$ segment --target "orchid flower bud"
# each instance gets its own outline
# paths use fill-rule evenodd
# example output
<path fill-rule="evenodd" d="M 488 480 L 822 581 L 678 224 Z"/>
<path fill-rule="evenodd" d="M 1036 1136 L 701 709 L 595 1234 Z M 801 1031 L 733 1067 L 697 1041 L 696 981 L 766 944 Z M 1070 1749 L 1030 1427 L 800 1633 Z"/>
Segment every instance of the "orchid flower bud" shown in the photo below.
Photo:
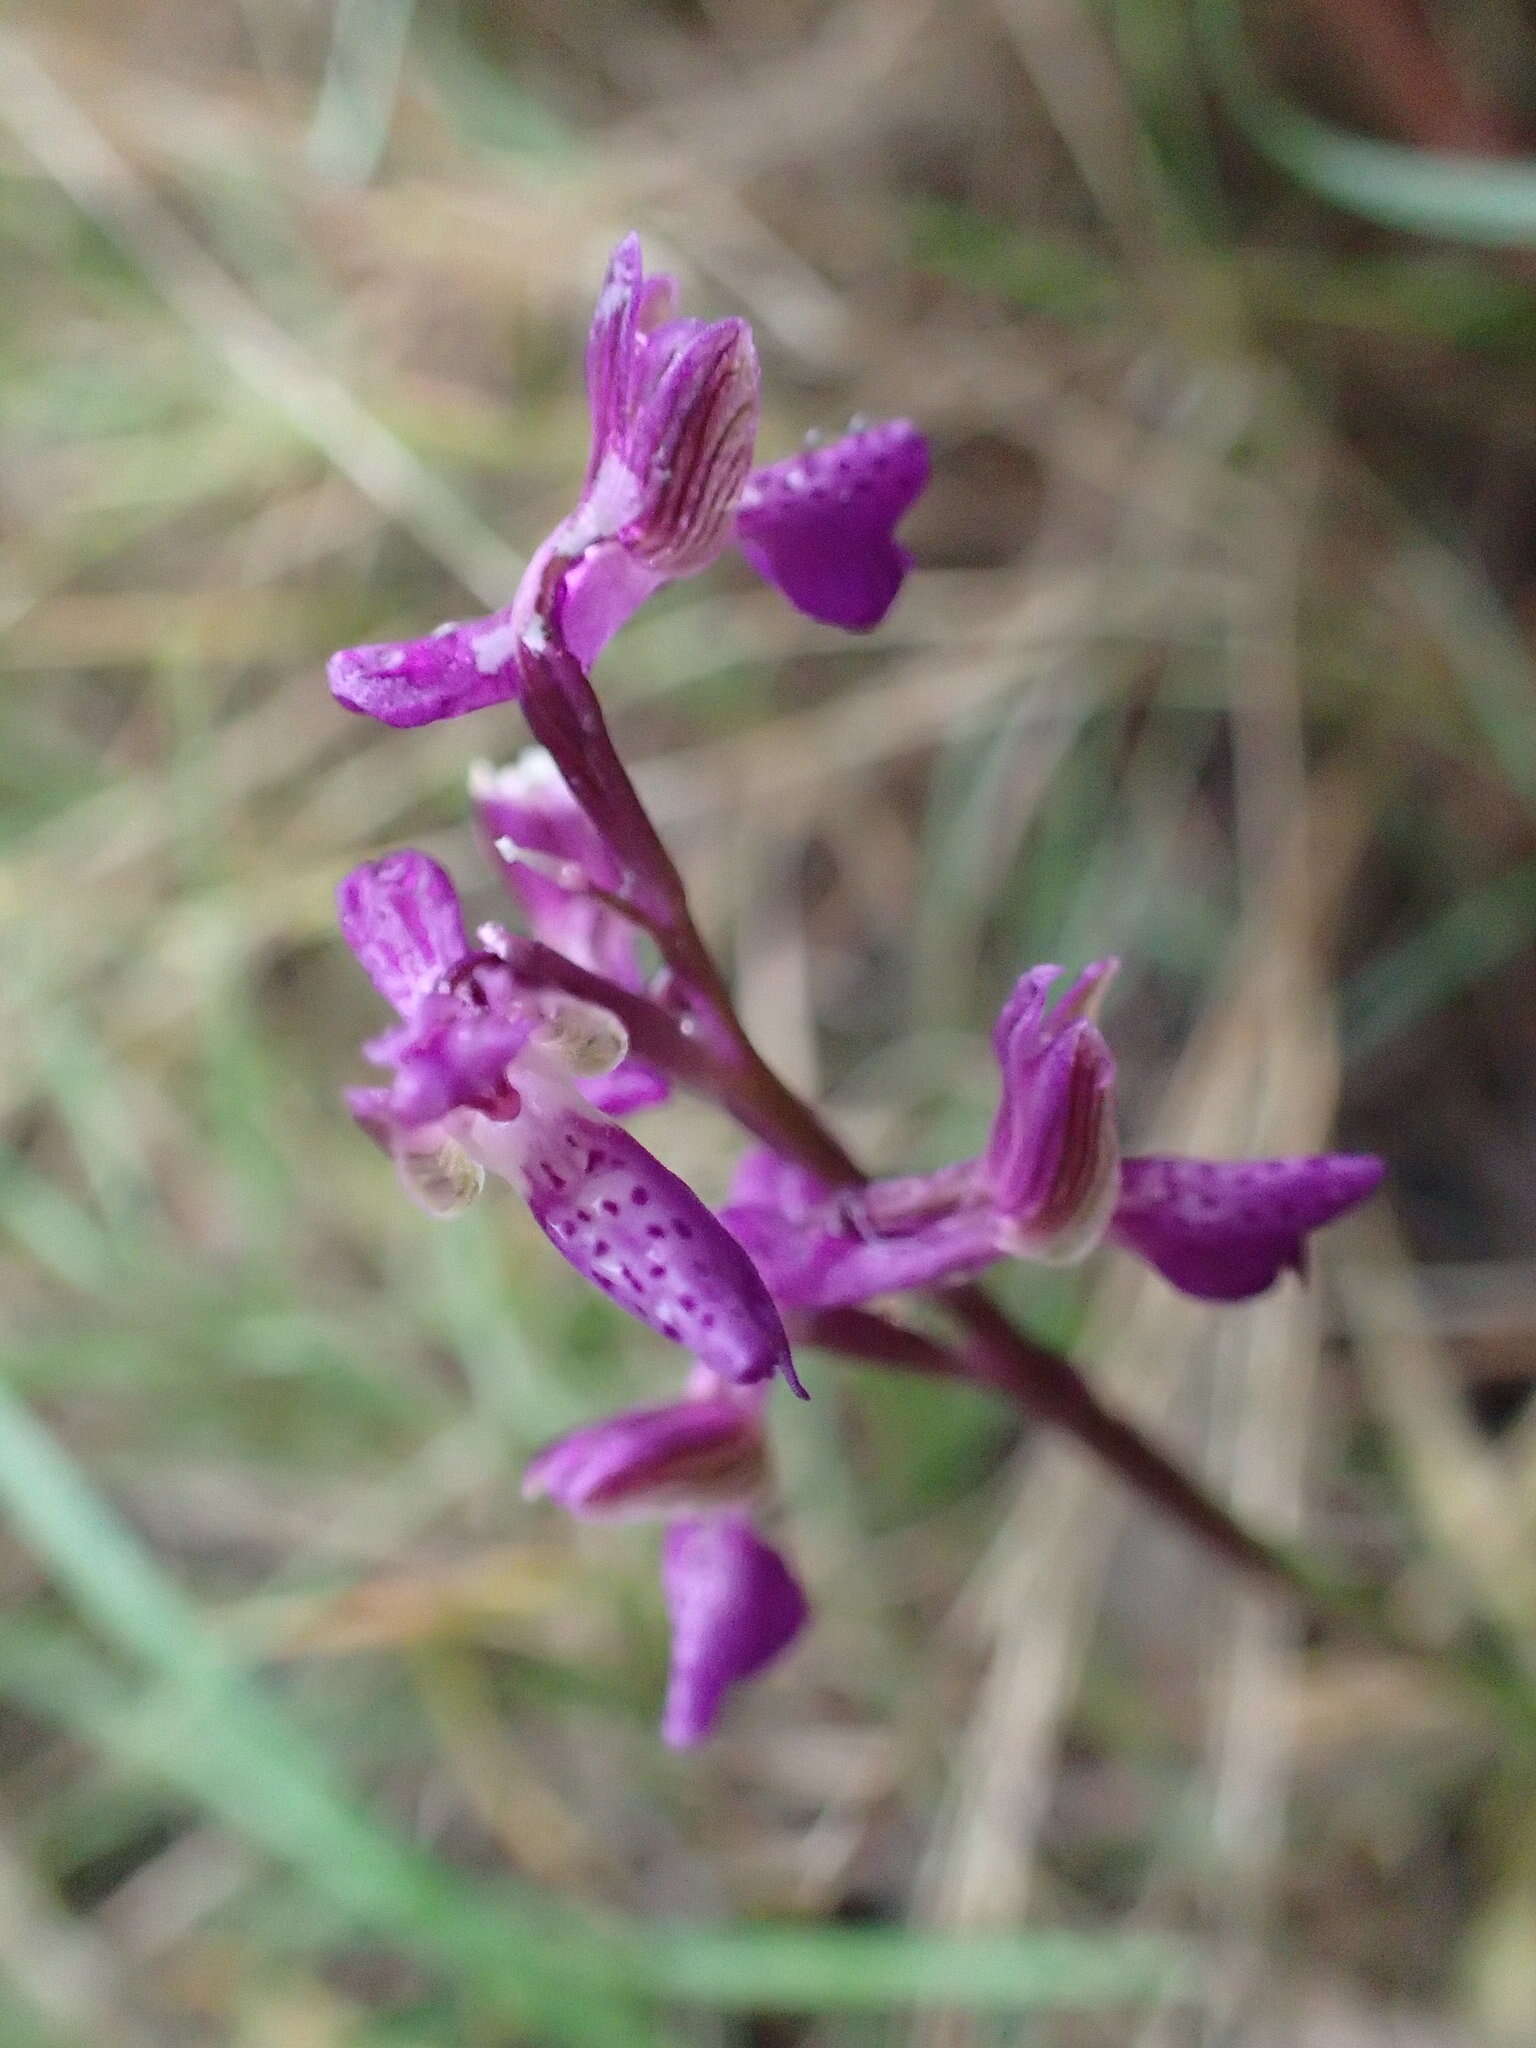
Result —
<path fill-rule="evenodd" d="M 1110 960 L 1090 966 L 1051 1011 L 1046 1006 L 1061 969 L 1040 967 L 1023 977 L 999 1019 L 993 1038 L 1003 1075 L 1002 1095 L 984 1162 L 984 1172 L 998 1220 L 997 1239 L 1000 1250 L 1049 1263 L 1071 1263 L 1085 1256 L 1105 1234 L 1118 1195 L 1120 1154 L 1116 1127 L 1113 1058 L 1092 1016 L 1117 964 Z"/>

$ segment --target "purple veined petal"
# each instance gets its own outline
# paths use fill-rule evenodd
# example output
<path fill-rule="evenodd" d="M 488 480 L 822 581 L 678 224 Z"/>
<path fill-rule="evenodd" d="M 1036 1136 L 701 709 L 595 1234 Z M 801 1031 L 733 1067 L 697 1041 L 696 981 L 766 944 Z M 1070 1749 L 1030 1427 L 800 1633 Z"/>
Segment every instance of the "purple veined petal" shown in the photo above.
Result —
<path fill-rule="evenodd" d="M 579 1518 L 617 1520 L 653 1519 L 748 1503 L 761 1487 L 767 1471 L 766 1445 L 756 1405 L 720 1395 L 624 1412 L 572 1432 L 539 1452 L 526 1468 L 522 1490 L 525 1499 L 548 1497 Z"/>
<path fill-rule="evenodd" d="M 1041 967 L 1021 978 L 1000 1017 L 993 1037 L 1002 1072 L 1001 1096 L 984 1161 L 985 1176 L 999 1219 L 999 1245 L 1012 1254 L 1055 1263 L 1071 1262 L 1086 1255 L 1102 1238 L 1118 1197 L 1120 1157 L 1116 1113 L 1114 1060 L 1091 1015 L 1116 963 L 1107 960 L 1087 969 L 1053 1008 L 1046 1008 L 1060 969 Z"/>
<path fill-rule="evenodd" d="M 606 841 L 577 802 L 553 758 L 543 747 L 528 747 L 514 761 L 500 768 L 480 759 L 469 770 L 469 794 L 481 831 L 505 861 L 513 857 L 504 842 L 517 852 L 538 856 L 546 874 L 569 892 L 594 887 L 611 892 L 621 886 L 622 870 Z"/>
<path fill-rule="evenodd" d="M 631 391 L 630 448 L 635 446 L 634 431 L 646 403 L 676 359 L 716 325 L 699 317 L 677 315 L 675 293 L 672 310 L 668 317 L 655 323 L 647 332 L 638 354 L 636 375 Z"/>
<path fill-rule="evenodd" d="M 517 1075 L 524 1113 L 514 1121 L 480 1126 L 471 1148 L 487 1167 L 519 1185 L 538 1225 L 573 1266 L 614 1301 L 666 1339 L 683 1346 L 723 1380 L 744 1386 L 779 1374 L 802 1395 L 779 1314 L 751 1259 L 695 1193 L 622 1127 L 597 1116 L 564 1079 L 552 1084 L 525 1062 Z"/>
<path fill-rule="evenodd" d="M 1382 1180 L 1384 1162 L 1370 1155 L 1324 1155 L 1271 1160 L 1213 1161 L 1175 1157 L 1132 1158 L 1123 1162 L 1121 1194 L 1110 1230 L 1113 1240 L 1141 1255 L 1182 1292 L 1213 1301 L 1234 1301 L 1262 1293 L 1286 1270 L 1304 1273 L 1307 1236 L 1366 1199 Z"/>
<path fill-rule="evenodd" d="M 626 549 L 639 561 L 671 578 L 690 575 L 707 566 L 724 547 L 750 466 L 758 425 L 760 372 L 750 328 L 738 318 L 706 323 L 678 345 L 630 423 L 624 466 L 643 483 L 642 505 L 620 535 Z"/>
<path fill-rule="evenodd" d="M 1002 1257 L 995 1216 L 989 1205 L 979 1203 L 938 1215 L 899 1236 L 863 1236 L 829 1204 L 821 1220 L 791 1221 L 774 1209 L 733 1204 L 721 1209 L 720 1220 L 745 1248 L 776 1301 L 784 1308 L 815 1309 L 857 1306 L 878 1296 L 955 1283 L 974 1277 Z"/>
<path fill-rule="evenodd" d="M 590 488 L 606 455 L 618 446 L 630 411 L 637 358 L 638 330 L 643 311 L 655 317 L 661 310 L 667 278 L 645 279 L 639 235 L 631 232 L 620 241 L 611 255 L 597 301 L 586 347 L 585 372 L 591 418 L 591 450 L 586 482 Z"/>
<path fill-rule="evenodd" d="M 706 1739 L 716 1726 L 728 1690 L 756 1676 L 788 1648 L 808 1620 L 809 1607 L 803 1590 L 781 1555 L 758 1535 L 744 1516 L 724 1515 L 678 1521 L 667 1531 L 662 1555 L 662 1587 L 672 1631 L 670 1674 L 662 1724 L 663 1739 L 670 1747 L 690 1747 Z"/>
<path fill-rule="evenodd" d="M 339 885 L 337 896 L 340 925 L 344 939 L 382 996 L 402 1015 L 409 1014 L 419 1000 L 442 983 L 469 951 L 455 886 L 443 867 L 417 850 L 401 850 L 355 868 Z"/>
<path fill-rule="evenodd" d="M 756 471 L 747 479 L 736 518 L 736 539 L 748 563 L 809 617 L 854 632 L 877 627 L 892 606 L 911 565 L 911 556 L 894 538 L 895 528 L 928 483 L 931 462 L 926 440 L 910 421 L 898 419 L 858 429 L 830 444 L 812 448 Z"/>

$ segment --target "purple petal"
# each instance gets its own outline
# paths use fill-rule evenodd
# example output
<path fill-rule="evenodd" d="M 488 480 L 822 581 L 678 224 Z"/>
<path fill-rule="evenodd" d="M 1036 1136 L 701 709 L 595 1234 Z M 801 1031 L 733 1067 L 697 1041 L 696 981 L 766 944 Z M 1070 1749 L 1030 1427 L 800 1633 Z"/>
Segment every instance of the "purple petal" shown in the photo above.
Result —
<path fill-rule="evenodd" d="M 612 892 L 622 883 L 622 869 L 603 837 L 576 800 L 555 762 L 544 748 L 529 747 L 513 762 L 499 769 L 480 761 L 470 769 L 469 790 L 477 821 L 487 840 L 501 852 L 500 842 L 507 841 L 517 850 L 541 857 L 547 873 L 569 891 L 595 887 Z"/>
<path fill-rule="evenodd" d="M 976 1205 L 942 1214 L 892 1237 L 862 1236 L 850 1223 L 840 1221 L 832 1204 L 822 1211 L 823 1220 L 792 1221 L 773 1209 L 733 1204 L 720 1211 L 720 1220 L 746 1249 L 775 1299 L 784 1307 L 810 1309 L 854 1306 L 881 1295 L 947 1284 L 974 1277 L 1002 1255 L 997 1239 L 997 1221 L 989 1206 Z"/>
<path fill-rule="evenodd" d="M 526 1045 L 533 1027 L 529 1016 L 473 1007 L 452 996 L 430 996 L 422 1000 L 410 1021 L 364 1047 L 373 1063 L 395 1067 L 395 1080 L 389 1092 L 390 1112 L 398 1125 L 410 1129 L 438 1122 L 455 1109 L 472 1108 L 494 1118 L 516 1115 L 520 1099 L 507 1077 L 508 1067 Z"/>
<path fill-rule="evenodd" d="M 1002 1069 L 1002 1092 L 985 1159 L 986 1179 L 1004 1227 L 1001 1243 L 1019 1255 L 1060 1262 L 1082 1257 L 1101 1239 L 1114 1207 L 1118 1186 L 1119 1149 L 1115 1113 L 1115 1066 L 1109 1050 L 1090 1013 L 1115 966 L 1112 960 L 1091 966 L 1049 1013 L 1045 1005 L 1061 970 L 1044 966 L 1021 978 L 994 1029 L 994 1043 Z"/>
<path fill-rule="evenodd" d="M 834 443 L 812 448 L 755 472 L 747 479 L 736 521 L 736 537 L 747 562 L 803 612 L 820 621 L 854 631 L 870 630 L 886 616 L 900 589 L 912 559 L 894 539 L 894 529 L 927 484 L 931 466 L 926 440 L 910 421 L 895 420 L 856 430 Z"/>
<path fill-rule="evenodd" d="M 343 1099 L 349 1112 L 362 1131 L 387 1154 L 392 1151 L 400 1127 L 393 1113 L 390 1088 L 382 1086 L 362 1086 L 343 1089 Z"/>
<path fill-rule="evenodd" d="M 538 1225 L 573 1266 L 620 1305 L 670 1341 L 683 1345 L 723 1380 L 745 1385 L 780 1374 L 801 1393 L 778 1312 L 752 1261 L 693 1191 L 623 1128 L 566 1106 L 541 1104 L 520 1074 L 527 1114 L 504 1129 L 516 1155 L 512 1163 Z M 485 1162 L 500 1171 L 495 1156 Z"/>
<path fill-rule="evenodd" d="M 585 1099 L 606 1116 L 620 1118 L 660 1105 L 671 1098 L 671 1085 L 665 1076 L 642 1059 L 629 1056 L 607 1074 L 577 1079 L 577 1086 Z"/>
<path fill-rule="evenodd" d="M 674 319 L 679 296 L 679 288 L 676 278 L 668 273 L 654 273 L 643 280 L 637 304 L 636 330 L 639 335 L 652 337 Z"/>
<path fill-rule="evenodd" d="M 469 623 L 449 623 L 423 639 L 347 648 L 332 656 L 327 669 L 332 694 L 345 707 L 397 728 L 417 727 L 515 699 L 519 686 L 516 651 L 523 624 L 518 606 Z"/>
<path fill-rule="evenodd" d="M 1264 1292 L 1285 1269 L 1304 1272 L 1306 1236 L 1369 1197 L 1381 1180 L 1384 1162 L 1369 1155 L 1327 1155 L 1284 1159 L 1228 1162 L 1171 1157 L 1134 1158 L 1123 1162 L 1121 1194 L 1110 1231 L 1115 1240 L 1143 1257 L 1183 1292 L 1208 1300 L 1233 1301 Z"/>
<path fill-rule="evenodd" d="M 756 1407 L 722 1396 L 627 1411 L 575 1431 L 543 1449 L 527 1466 L 522 1489 L 525 1499 L 549 1497 L 572 1514 L 588 1519 L 644 1519 L 743 1503 L 756 1492 L 766 1473 L 766 1450 Z"/>
<path fill-rule="evenodd" d="M 655 310 L 658 286 L 664 288 L 671 280 L 654 279 L 647 294 L 639 236 L 631 232 L 620 241 L 610 258 L 593 317 L 586 350 L 586 379 L 592 423 L 592 444 L 587 479 L 590 487 L 606 454 L 618 444 L 629 411 L 636 360 L 637 325 L 643 303 Z"/>
<path fill-rule="evenodd" d="M 716 1724 L 727 1692 L 733 1685 L 756 1676 L 789 1647 L 809 1617 L 806 1595 L 782 1557 L 756 1534 L 744 1517 L 721 1516 L 679 1521 L 667 1532 L 662 1555 L 662 1589 L 672 1628 L 671 1668 L 662 1725 L 663 1739 L 673 1747 L 689 1747 L 706 1739 Z"/>
<path fill-rule="evenodd" d="M 454 883 L 440 865 L 416 850 L 402 850 L 354 869 L 339 885 L 337 899 L 342 935 L 380 993 L 402 1015 L 409 1014 L 419 1000 L 442 983 L 469 951 Z"/>
<path fill-rule="evenodd" d="M 641 606 L 666 582 L 668 573 L 632 555 L 620 541 L 608 538 L 590 545 L 562 581 L 557 624 L 566 644 L 584 668 L 590 670 L 605 647 Z"/>
<path fill-rule="evenodd" d="M 687 576 L 706 566 L 723 549 L 750 467 L 758 420 L 760 372 L 750 330 L 742 320 L 728 319 L 701 325 L 675 347 L 658 335 L 651 352 L 670 346 L 670 358 L 630 424 L 624 460 L 627 471 L 641 480 L 644 495 L 640 509 L 620 536 L 632 556 L 670 577 Z"/>

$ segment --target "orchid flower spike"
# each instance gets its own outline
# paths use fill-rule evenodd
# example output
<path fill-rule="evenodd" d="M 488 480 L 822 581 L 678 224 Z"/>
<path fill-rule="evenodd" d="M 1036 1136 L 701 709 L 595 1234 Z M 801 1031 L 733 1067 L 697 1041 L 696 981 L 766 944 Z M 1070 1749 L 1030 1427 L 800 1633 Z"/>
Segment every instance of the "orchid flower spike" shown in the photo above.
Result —
<path fill-rule="evenodd" d="M 592 435 L 585 481 L 576 506 L 537 550 L 508 606 L 484 619 L 442 626 L 427 638 L 343 650 L 330 661 L 331 690 L 343 705 L 396 726 L 418 726 L 515 698 L 522 689 L 519 648 L 558 641 L 588 670 L 614 634 L 661 584 L 706 568 L 734 537 L 751 565 L 807 615 L 852 630 L 868 630 L 890 610 L 911 562 L 893 531 L 927 483 L 930 462 L 924 437 L 904 419 L 853 428 L 837 442 L 750 472 L 759 414 L 759 368 L 750 330 L 739 318 L 708 322 L 677 315 L 675 279 L 645 275 L 638 238 L 631 233 L 615 249 L 600 292 L 585 355 Z"/>
<path fill-rule="evenodd" d="M 781 1306 L 810 1309 L 853 1306 L 878 1295 L 969 1280 L 1005 1254 L 1048 1262 L 1078 1261 L 1106 1237 L 1145 1259 L 1176 1287 L 1199 1298 L 1232 1302 L 1264 1292 L 1286 1269 L 1304 1274 L 1307 1236 L 1367 1198 L 1382 1178 L 1382 1162 L 1373 1156 L 1340 1154 L 1254 1161 L 1120 1157 L 1112 1056 L 1094 1017 L 1116 963 L 1091 965 L 1053 1006 L 1049 999 L 1062 970 L 1043 966 L 1022 977 L 1001 1013 L 993 1038 L 1002 1076 L 1001 1099 L 984 1155 L 930 1172 L 833 1194 L 807 1174 L 759 1152 L 744 1161 L 722 1219 L 749 1251 Z"/>
<path fill-rule="evenodd" d="M 659 1334 L 686 1347 L 722 1380 L 746 1384 L 781 1374 L 799 1391 L 780 1317 L 749 1257 L 685 1183 L 579 1092 L 582 1075 L 618 1066 L 628 1046 L 622 1027 L 604 1010 L 518 989 L 506 961 L 469 945 L 453 883 L 441 867 L 420 852 L 405 851 L 362 866 L 346 878 L 339 891 L 341 927 L 348 945 L 401 1021 L 364 1048 L 371 1062 L 393 1071 L 389 1083 L 348 1092 L 354 1117 L 394 1159 L 408 1191 L 434 1214 L 453 1214 L 477 1194 L 488 1170 L 520 1191 L 542 1232 L 583 1276 Z"/>

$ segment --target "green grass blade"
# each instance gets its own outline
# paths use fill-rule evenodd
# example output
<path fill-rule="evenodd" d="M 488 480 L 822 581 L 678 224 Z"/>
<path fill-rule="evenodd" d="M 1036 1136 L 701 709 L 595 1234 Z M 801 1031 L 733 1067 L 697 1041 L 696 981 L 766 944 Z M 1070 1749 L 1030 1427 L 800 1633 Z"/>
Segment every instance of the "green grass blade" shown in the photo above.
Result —
<path fill-rule="evenodd" d="M 1191 1960 L 1170 1942 L 1151 1936 L 1104 1937 L 1061 1930 L 1032 1930 L 1009 1935 L 965 1937 L 893 1928 L 798 1928 L 790 1926 L 731 1931 L 663 1929 L 647 1942 L 648 1967 L 673 1999 L 723 2008 L 794 2011 L 875 2010 L 900 2005 L 936 2005 L 1011 2013 L 1086 2011 L 1160 2003 L 1179 1996 L 1194 1982 Z"/>
<path fill-rule="evenodd" d="M 94 1628 L 160 1679 L 131 1712 L 108 1708 L 91 1733 L 187 1791 L 238 1830 L 299 1870 L 314 1890 L 358 1923 L 388 1933 L 468 1980 L 490 2008 L 521 2013 L 555 2039 L 627 2048 L 646 2039 L 633 1997 L 619 1986 L 625 1951 L 601 1941 L 576 1916 L 524 1905 L 509 1894 L 482 1895 L 444 1866 L 374 1823 L 334 1786 L 328 1761 L 228 1664 L 188 1603 L 84 1480 L 52 1435 L 7 1391 L 0 1389 L 0 1494 L 24 1542 L 47 1564 Z M 90 1720 L 90 1700 L 76 1698 L 76 1720 Z"/>
<path fill-rule="evenodd" d="M 1200 18 L 1208 64 L 1229 114 L 1259 152 L 1318 195 L 1358 215 L 1387 226 L 1488 247 L 1536 246 L 1536 164 L 1429 152 L 1349 133 L 1300 109 L 1260 75 L 1243 34 L 1239 0 L 1200 0 Z"/>

